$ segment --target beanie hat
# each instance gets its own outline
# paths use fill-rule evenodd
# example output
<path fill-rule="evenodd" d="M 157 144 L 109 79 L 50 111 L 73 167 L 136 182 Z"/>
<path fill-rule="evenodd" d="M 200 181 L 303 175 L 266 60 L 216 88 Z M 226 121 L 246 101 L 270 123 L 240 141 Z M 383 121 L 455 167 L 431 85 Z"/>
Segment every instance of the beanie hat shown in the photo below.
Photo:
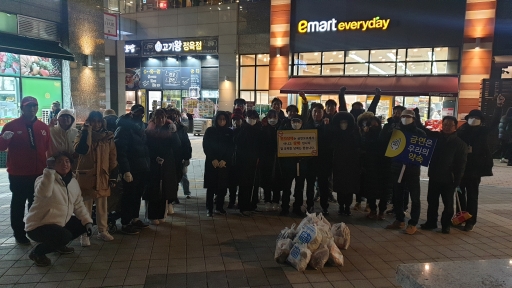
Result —
<path fill-rule="evenodd" d="M 105 117 L 111 115 L 116 116 L 116 114 L 114 110 L 112 109 L 107 109 L 103 112 L 103 116 Z"/>
<path fill-rule="evenodd" d="M 415 112 L 413 110 L 407 109 L 403 111 L 402 110 L 401 117 L 405 116 L 409 116 L 415 118 L 416 116 L 415 117 Z"/>
<path fill-rule="evenodd" d="M 484 121 L 484 115 L 482 111 L 477 109 L 474 109 L 469 112 L 465 117 L 466 122 L 469 118 L 473 117 L 477 117 Z"/>

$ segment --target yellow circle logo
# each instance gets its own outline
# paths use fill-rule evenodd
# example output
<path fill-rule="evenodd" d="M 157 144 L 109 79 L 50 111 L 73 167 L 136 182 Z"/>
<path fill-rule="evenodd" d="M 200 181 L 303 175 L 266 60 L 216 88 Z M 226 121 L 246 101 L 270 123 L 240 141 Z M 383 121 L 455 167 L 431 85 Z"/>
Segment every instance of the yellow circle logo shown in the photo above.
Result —
<path fill-rule="evenodd" d="M 395 129 L 392 134 L 390 141 L 388 144 L 386 151 L 386 155 L 384 156 L 391 157 L 395 157 L 401 154 L 404 150 L 407 143 L 405 136 L 402 131 L 398 130 Z"/>
<path fill-rule="evenodd" d="M 50 93 L 45 93 L 45 98 L 48 99 L 50 98 Z"/>

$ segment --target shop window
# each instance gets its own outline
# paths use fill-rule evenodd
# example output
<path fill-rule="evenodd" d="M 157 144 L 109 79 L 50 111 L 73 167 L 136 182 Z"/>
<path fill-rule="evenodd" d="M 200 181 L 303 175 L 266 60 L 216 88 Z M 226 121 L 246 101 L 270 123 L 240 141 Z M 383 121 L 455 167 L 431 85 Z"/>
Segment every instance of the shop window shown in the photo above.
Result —
<path fill-rule="evenodd" d="M 249 89 L 255 89 L 255 67 L 241 67 L 240 70 L 240 89 L 244 90 Z"/>
<path fill-rule="evenodd" d="M 269 99 L 269 96 L 268 91 L 256 91 L 256 103 L 261 104 L 270 104 L 271 99 Z"/>
<path fill-rule="evenodd" d="M 426 121 L 429 117 L 429 96 L 421 96 L 417 97 L 405 97 L 404 106 L 409 109 L 419 108 L 419 114 L 420 112 L 421 120 L 422 122 Z"/>
<path fill-rule="evenodd" d="M 322 68 L 322 75 L 343 75 L 344 73 L 344 65 L 342 64 L 334 64 L 330 65 L 323 65 Z"/>
<path fill-rule="evenodd" d="M 259 90 L 268 90 L 269 88 L 269 66 L 257 66 L 256 69 L 256 89 Z"/>
<path fill-rule="evenodd" d="M 294 67 L 296 67 L 296 73 L 297 75 L 306 76 L 311 76 L 320 75 L 321 67 L 321 65 L 299 65 Z"/>
<path fill-rule="evenodd" d="M 411 75 L 418 74 L 431 74 L 432 64 L 432 62 L 407 62 L 407 69 L 406 73 Z"/>
<path fill-rule="evenodd" d="M 348 75 L 367 75 L 369 66 L 366 64 L 359 64 L 353 63 L 355 64 L 346 64 L 345 70 L 345 74 Z"/>
<path fill-rule="evenodd" d="M 256 56 L 254 55 L 241 55 L 240 60 L 242 66 L 249 65 L 255 65 L 256 63 L 256 59 L 255 61 Z"/>
<path fill-rule="evenodd" d="M 395 73 L 395 67 L 396 63 L 373 63 L 375 64 L 370 64 L 370 68 L 369 73 L 371 75 L 394 75 Z"/>
<path fill-rule="evenodd" d="M 18 111 L 19 106 L 18 102 L 19 96 L 19 78 L 11 77 L 0 77 L 0 126 L 4 126 L 8 122 L 18 117 L 19 116 Z"/>
<path fill-rule="evenodd" d="M 324 52 L 322 58 L 324 64 L 337 63 L 343 63 L 345 59 L 344 58 L 344 51 L 334 51 L 332 52 Z"/>
<path fill-rule="evenodd" d="M 300 53 L 296 59 L 296 64 L 303 65 L 313 64 L 317 64 L 321 63 L 321 54 L 323 53 L 317 52 L 313 52 L 311 53 Z"/>
<path fill-rule="evenodd" d="M 269 54 L 258 54 L 256 58 L 257 64 L 258 65 L 269 65 Z"/>
<path fill-rule="evenodd" d="M 58 101 L 62 104 L 62 93 L 61 80 L 47 79 L 42 79 L 42 77 L 22 77 L 21 80 L 23 93 L 22 97 L 29 96 L 33 96 L 38 100 L 39 108 L 37 115 L 38 118 L 43 119 L 43 113 L 49 113 L 51 106 L 54 101 Z"/>
<path fill-rule="evenodd" d="M 247 101 L 254 101 L 255 97 L 254 98 L 255 92 L 253 91 L 240 91 L 240 98 L 245 99 Z"/>
<path fill-rule="evenodd" d="M 254 54 L 250 55 L 240 55 L 239 80 L 239 97 L 244 99 L 247 101 L 254 101 L 258 104 L 268 104 L 269 76 L 269 54 Z"/>
<path fill-rule="evenodd" d="M 347 52 L 346 61 L 347 63 L 351 63 L 356 62 L 363 63 L 368 62 L 369 54 L 369 50 L 356 50 L 354 51 L 349 51 Z"/>
<path fill-rule="evenodd" d="M 438 47 L 433 49 L 433 61 L 448 60 L 458 60 L 459 58 L 459 49 L 456 47 Z"/>
<path fill-rule="evenodd" d="M 371 50 L 370 53 L 370 62 L 395 62 L 397 58 L 396 55 L 396 49 L 387 49 L 383 50 Z"/>
<path fill-rule="evenodd" d="M 427 60 L 427 61 L 431 60 L 432 48 L 411 48 L 413 49 L 408 49 L 407 54 L 407 61 L 423 61 Z"/>

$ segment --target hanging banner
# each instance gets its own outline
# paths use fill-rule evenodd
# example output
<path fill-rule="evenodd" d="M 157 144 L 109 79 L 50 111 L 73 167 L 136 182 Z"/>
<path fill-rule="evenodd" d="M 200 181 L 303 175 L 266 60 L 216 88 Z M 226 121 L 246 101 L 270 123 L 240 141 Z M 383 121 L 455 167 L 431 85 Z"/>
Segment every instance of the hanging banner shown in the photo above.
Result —
<path fill-rule="evenodd" d="M 117 15 L 108 13 L 104 13 L 104 34 L 108 36 L 115 37 L 119 36 L 118 35 L 117 30 Z"/>
<path fill-rule="evenodd" d="M 400 130 L 395 129 L 392 134 L 391 138 L 386 150 L 385 156 L 393 159 L 403 164 L 413 164 L 428 167 L 437 141 L 438 140 L 426 137 L 420 137 L 403 132 Z"/>
<path fill-rule="evenodd" d="M 318 146 L 317 129 L 312 129 L 310 130 L 282 130 L 278 131 L 278 157 L 313 157 L 318 155 Z"/>

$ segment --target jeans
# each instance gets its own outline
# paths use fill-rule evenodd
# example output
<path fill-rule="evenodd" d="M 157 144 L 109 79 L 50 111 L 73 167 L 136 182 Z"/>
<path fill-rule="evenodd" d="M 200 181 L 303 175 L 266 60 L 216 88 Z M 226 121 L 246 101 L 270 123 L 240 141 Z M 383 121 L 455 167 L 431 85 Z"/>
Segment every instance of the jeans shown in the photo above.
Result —
<path fill-rule="evenodd" d="M 429 180 L 428 189 L 427 199 L 428 203 L 427 216 L 427 223 L 433 226 L 437 226 L 438 217 L 439 201 L 439 197 L 441 196 L 444 207 L 441 218 L 441 223 L 442 227 L 449 227 L 451 224 L 451 220 L 454 214 L 454 192 L 455 190 L 452 183 L 442 183 Z"/>
<path fill-rule="evenodd" d="M 128 225 L 135 218 L 139 218 L 141 201 L 141 198 L 145 189 L 146 183 L 147 173 L 140 172 L 138 173 L 132 173 L 133 181 L 128 183 L 123 178 L 123 193 L 121 199 L 121 221 L 122 225 Z"/>
<path fill-rule="evenodd" d="M 10 184 L 10 189 L 12 193 L 11 199 L 10 212 L 11 227 L 12 227 L 15 237 L 22 237 L 26 235 L 25 229 L 24 216 L 25 207 L 28 201 L 27 210 L 29 210 L 34 200 L 34 189 L 35 181 L 38 176 L 22 176 L 8 175 Z"/>
<path fill-rule="evenodd" d="M 180 185 L 181 183 L 184 193 L 184 195 L 188 196 L 191 195 L 190 188 L 190 183 L 188 179 L 187 173 L 184 173 L 181 180 Z"/>
<path fill-rule="evenodd" d="M 44 255 L 55 251 L 59 248 L 65 246 L 70 242 L 86 232 L 86 230 L 79 219 L 75 216 L 71 216 L 71 217 L 64 227 L 55 224 L 51 224 L 40 226 L 26 233 L 33 240 L 40 243 L 34 248 L 33 252 L 37 255 Z"/>
<path fill-rule="evenodd" d="M 415 226 L 418 224 L 420 213 L 421 208 L 420 195 L 420 182 L 419 169 L 416 169 L 416 167 L 407 167 L 404 172 L 404 174 L 401 183 L 394 183 L 393 188 L 394 191 L 393 196 L 393 202 L 394 212 L 396 216 L 396 220 L 400 222 L 404 222 L 405 216 L 404 210 L 405 208 L 404 198 L 408 190 L 411 200 L 411 213 L 410 211 L 411 218 L 407 224 Z M 397 177 L 393 179 L 398 179 L 398 175 Z"/>
<path fill-rule="evenodd" d="M 214 200 L 214 198 L 215 198 L 215 209 L 218 210 L 222 210 L 224 205 L 224 199 L 227 192 L 227 189 L 221 189 L 207 188 L 206 193 L 207 191 L 206 200 L 206 207 L 208 211 L 213 212 Z M 214 197 L 215 196 L 213 195 L 217 195 L 217 197 Z"/>
<path fill-rule="evenodd" d="M 462 193 L 460 198 L 461 206 L 461 210 L 469 212 L 473 217 L 469 219 L 465 223 L 476 224 L 477 220 L 478 205 L 479 187 L 481 181 L 481 177 L 475 177 L 467 176 L 462 179 L 460 186 Z"/>
<path fill-rule="evenodd" d="M 96 216 L 96 223 L 98 227 L 98 230 L 101 234 L 101 232 L 108 231 L 108 210 L 107 197 L 99 197 L 101 198 L 86 200 L 88 201 L 83 201 L 85 206 L 88 210 L 92 218 L 92 210 L 93 202 L 96 203 L 96 212 L 95 210 Z"/>

